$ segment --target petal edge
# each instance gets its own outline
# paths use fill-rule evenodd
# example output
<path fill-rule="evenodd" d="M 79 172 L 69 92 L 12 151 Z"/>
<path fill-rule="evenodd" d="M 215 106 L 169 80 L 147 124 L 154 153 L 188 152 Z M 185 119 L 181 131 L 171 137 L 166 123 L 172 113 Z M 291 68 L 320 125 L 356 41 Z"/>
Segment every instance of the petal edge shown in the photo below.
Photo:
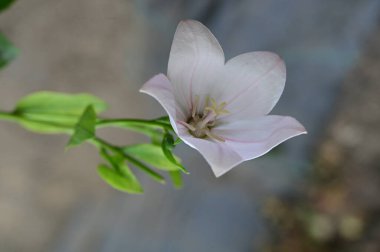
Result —
<path fill-rule="evenodd" d="M 149 95 L 156 99 L 165 110 L 168 114 L 172 125 L 177 134 L 178 130 L 175 122 L 177 119 L 179 113 L 181 113 L 180 108 L 177 108 L 174 95 L 173 96 L 172 90 L 171 83 L 165 75 L 161 73 L 154 76 L 145 83 L 140 90 L 141 93 L 144 93 Z"/>

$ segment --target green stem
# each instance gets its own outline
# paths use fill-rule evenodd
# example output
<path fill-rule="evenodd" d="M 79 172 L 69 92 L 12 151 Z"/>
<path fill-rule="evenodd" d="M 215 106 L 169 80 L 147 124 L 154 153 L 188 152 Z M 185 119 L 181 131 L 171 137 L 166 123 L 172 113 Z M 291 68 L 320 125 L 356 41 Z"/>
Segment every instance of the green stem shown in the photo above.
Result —
<path fill-rule="evenodd" d="M 69 125 L 66 125 L 58 123 L 48 121 L 44 120 L 37 120 L 24 117 L 22 117 L 14 113 L 10 112 L 8 112 L 0 111 L 0 120 L 15 122 L 20 124 L 29 122 L 43 125 L 52 126 L 58 128 L 60 128 L 60 132 L 68 134 L 72 134 L 73 126 Z"/>
<path fill-rule="evenodd" d="M 158 173 L 154 171 L 138 160 L 123 151 L 118 147 L 111 144 L 103 140 L 98 138 L 95 138 L 88 141 L 90 142 L 99 148 L 104 147 L 125 157 L 127 161 L 128 161 L 133 164 L 138 168 L 149 175 L 150 176 L 155 180 L 160 183 L 165 184 L 165 179 Z"/>
<path fill-rule="evenodd" d="M 168 123 L 165 122 L 161 120 L 160 121 L 156 120 L 133 119 L 132 119 L 102 119 L 97 122 L 97 127 L 105 127 L 109 126 L 120 127 L 126 127 L 131 126 L 132 128 L 137 126 L 136 125 L 146 126 L 150 126 L 162 128 L 168 130 L 172 130 L 172 126 Z"/>
<path fill-rule="evenodd" d="M 164 184 L 166 183 L 164 178 L 159 174 L 151 169 L 141 162 L 128 154 L 123 152 L 124 156 L 129 162 L 133 164 L 141 170 L 143 171 L 152 177 L 153 179 L 162 184 Z"/>
<path fill-rule="evenodd" d="M 131 130 L 136 131 L 136 130 L 149 133 L 151 133 L 147 135 L 151 135 L 153 133 L 143 129 L 148 127 L 154 129 L 160 128 L 171 131 L 173 130 L 171 125 L 168 121 L 167 123 L 163 118 L 159 118 L 154 120 L 134 119 L 99 119 L 96 126 L 98 128 L 102 128 L 111 126 L 112 127 L 130 128 Z M 45 121 L 34 120 L 20 117 L 12 112 L 8 112 L 0 111 L 0 120 L 15 122 L 28 121 L 39 123 L 47 124 L 51 124 L 53 126 L 61 126 L 67 129 L 67 125 L 58 125 L 58 124 Z"/>
<path fill-rule="evenodd" d="M 18 116 L 11 113 L 5 112 L 4 111 L 0 111 L 0 120 L 4 120 L 8 121 L 17 122 L 20 120 Z"/>
<path fill-rule="evenodd" d="M 161 128 L 165 130 L 173 130 L 170 124 L 166 122 L 161 118 L 155 120 L 131 119 L 102 119 L 97 122 L 97 127 L 113 126 L 127 128 L 136 129 L 136 126 L 144 127 L 149 126 L 157 127 Z M 121 150 L 122 149 L 107 142 L 99 138 L 95 138 L 88 141 L 93 144 L 98 148 L 105 147 L 112 151 L 116 152 L 125 157 L 127 161 L 128 161 L 160 183 L 165 183 L 165 179 L 158 173 L 148 167 L 143 163 Z M 13 122 L 32 121 L 38 123 L 43 123 L 48 125 L 59 126 L 67 128 L 62 125 L 58 125 L 54 123 L 44 121 L 32 120 L 25 118 L 20 117 L 16 114 L 5 112 L 0 111 L 0 120 L 12 121 Z M 71 135 L 72 129 L 68 128 L 66 133 Z"/>

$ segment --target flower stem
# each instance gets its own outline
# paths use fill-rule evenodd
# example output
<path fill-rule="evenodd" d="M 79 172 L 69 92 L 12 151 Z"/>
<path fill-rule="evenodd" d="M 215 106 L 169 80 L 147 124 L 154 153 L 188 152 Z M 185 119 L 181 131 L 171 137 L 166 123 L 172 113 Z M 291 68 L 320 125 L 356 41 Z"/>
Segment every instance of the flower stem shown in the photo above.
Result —
<path fill-rule="evenodd" d="M 1 111 L 0 112 L 0 120 L 4 120 L 8 121 L 17 122 L 19 121 L 19 117 L 16 115 L 15 115 L 12 113 Z"/>
<path fill-rule="evenodd" d="M 138 168 L 150 176 L 155 180 L 160 183 L 165 184 L 165 179 L 158 173 L 154 171 L 138 160 L 126 153 L 120 148 L 109 143 L 99 138 L 95 138 L 88 141 L 93 144 L 99 148 L 102 147 L 109 149 L 109 150 L 117 153 L 125 157 L 126 160 L 133 164 Z"/>
<path fill-rule="evenodd" d="M 101 119 L 98 121 L 96 126 L 99 128 L 103 127 L 112 126 L 131 129 L 132 130 L 136 130 L 137 127 L 140 128 L 140 132 L 144 127 L 150 127 L 152 131 L 154 129 L 160 128 L 166 131 L 173 130 L 169 122 L 164 118 L 159 118 L 154 120 L 132 119 Z M 165 179 L 161 175 L 150 168 L 140 161 L 131 156 L 123 151 L 120 147 L 115 146 L 99 138 L 95 138 L 87 141 L 95 145 L 99 149 L 103 147 L 108 149 L 121 155 L 129 162 L 133 164 L 138 168 L 160 183 L 165 184 Z M 0 111 L 0 120 L 4 120 L 19 123 L 25 121 L 40 123 L 43 123 L 47 125 L 58 126 L 64 127 L 64 125 L 60 125 L 52 122 L 33 120 L 21 117 L 13 113 Z M 70 134 L 73 132 L 69 127 L 65 133 Z M 144 130 L 146 134 L 150 135 L 148 131 Z"/>
<path fill-rule="evenodd" d="M 158 119 L 159 120 L 154 120 L 134 119 L 100 119 L 97 123 L 98 128 L 99 127 L 105 127 L 110 126 L 127 128 L 129 127 L 133 128 L 139 125 L 144 126 L 150 126 L 157 127 L 169 130 L 172 130 L 172 126 L 168 123 L 164 122 L 165 121 Z"/>

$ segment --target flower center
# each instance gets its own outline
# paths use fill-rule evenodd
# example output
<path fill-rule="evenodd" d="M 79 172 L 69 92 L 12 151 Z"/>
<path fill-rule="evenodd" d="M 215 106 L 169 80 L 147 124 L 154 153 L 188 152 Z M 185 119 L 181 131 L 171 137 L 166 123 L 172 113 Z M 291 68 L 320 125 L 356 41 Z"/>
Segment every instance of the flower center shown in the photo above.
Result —
<path fill-rule="evenodd" d="M 218 116 L 230 113 L 224 109 L 227 103 L 223 102 L 218 104 L 214 99 L 207 97 L 205 107 L 201 113 L 198 112 L 199 101 L 199 97 L 196 95 L 194 104 L 192 108 L 191 115 L 186 122 L 181 122 L 181 124 L 185 126 L 189 131 L 189 133 L 195 137 L 200 138 L 209 138 L 220 141 L 224 142 L 224 139 L 221 137 L 212 133 L 211 129 L 215 126 Z"/>

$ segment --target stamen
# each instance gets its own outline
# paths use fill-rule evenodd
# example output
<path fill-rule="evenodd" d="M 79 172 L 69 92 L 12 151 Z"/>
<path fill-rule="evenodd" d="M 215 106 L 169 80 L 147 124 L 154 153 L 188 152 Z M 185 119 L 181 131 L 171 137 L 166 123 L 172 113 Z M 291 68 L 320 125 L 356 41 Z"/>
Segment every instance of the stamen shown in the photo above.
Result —
<path fill-rule="evenodd" d="M 208 95 L 207 94 L 206 99 L 205 107 L 208 107 L 209 105 L 210 100 L 210 96 Z"/>
<path fill-rule="evenodd" d="M 199 103 L 199 96 L 197 96 L 199 95 L 195 96 L 194 104 L 192 108 L 192 117 L 194 118 L 196 114 Z"/>
<path fill-rule="evenodd" d="M 210 138 L 214 140 L 220 141 L 222 142 L 226 142 L 224 141 L 226 140 L 221 137 L 215 134 L 211 133 L 211 132 L 210 130 L 206 130 L 206 135 Z"/>
<path fill-rule="evenodd" d="M 201 122 L 199 123 L 199 127 L 202 128 L 203 128 L 210 122 L 214 121 L 216 117 L 216 113 L 212 110 L 210 110 L 208 114 L 207 112 L 207 115 L 203 117 Z"/>
<path fill-rule="evenodd" d="M 226 102 L 221 102 L 223 103 L 218 104 L 215 99 L 211 98 L 207 95 L 204 106 L 199 104 L 199 96 L 195 96 L 193 106 L 191 109 L 191 116 L 186 122 L 182 121 L 177 122 L 184 126 L 189 130 L 189 133 L 198 138 L 208 138 L 213 140 L 218 141 L 224 142 L 225 140 L 221 137 L 212 133 L 211 129 L 216 125 L 218 116 L 230 113 L 225 108 L 227 104 Z M 203 107 L 203 111 L 199 111 L 202 109 L 200 106 Z"/>
<path fill-rule="evenodd" d="M 196 130 L 194 126 L 182 121 L 178 121 L 178 123 L 184 126 L 189 129 L 189 130 L 194 131 Z"/>
<path fill-rule="evenodd" d="M 216 125 L 216 121 L 214 121 L 216 120 L 212 121 L 207 124 L 209 126 L 207 127 L 212 127 Z"/>
<path fill-rule="evenodd" d="M 211 99 L 212 103 L 212 106 L 208 106 L 203 110 L 208 111 L 212 111 L 214 112 L 216 116 L 227 114 L 229 113 L 229 111 L 224 109 L 227 104 L 228 103 L 224 102 L 219 105 L 218 106 L 215 100 Z"/>
<path fill-rule="evenodd" d="M 210 98 L 212 105 L 212 107 L 217 108 L 218 106 L 217 102 L 214 100 L 216 99 Z"/>

